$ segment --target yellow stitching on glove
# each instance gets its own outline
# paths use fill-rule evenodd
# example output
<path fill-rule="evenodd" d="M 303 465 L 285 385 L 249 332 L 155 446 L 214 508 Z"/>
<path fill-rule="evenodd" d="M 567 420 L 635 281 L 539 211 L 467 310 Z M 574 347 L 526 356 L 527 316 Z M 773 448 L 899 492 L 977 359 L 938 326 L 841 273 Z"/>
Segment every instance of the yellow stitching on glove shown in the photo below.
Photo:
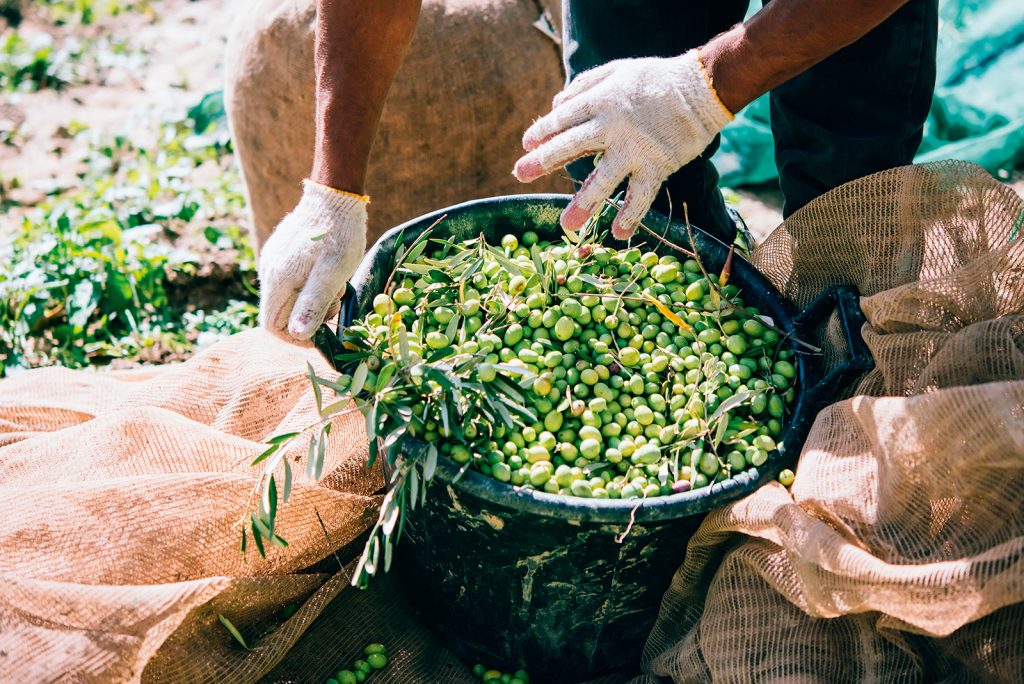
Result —
<path fill-rule="evenodd" d="M 363 195 L 339 189 L 313 181 L 310 179 L 306 179 L 302 182 L 305 184 L 312 184 L 341 195 L 358 199 L 369 204 L 370 200 L 369 195 Z"/>
<path fill-rule="evenodd" d="M 710 79 L 710 77 L 703 61 L 703 57 L 697 49 L 697 61 L 700 66 L 701 72 L 707 84 L 715 99 L 728 116 L 731 122 L 736 117 L 725 105 L 720 98 Z"/>

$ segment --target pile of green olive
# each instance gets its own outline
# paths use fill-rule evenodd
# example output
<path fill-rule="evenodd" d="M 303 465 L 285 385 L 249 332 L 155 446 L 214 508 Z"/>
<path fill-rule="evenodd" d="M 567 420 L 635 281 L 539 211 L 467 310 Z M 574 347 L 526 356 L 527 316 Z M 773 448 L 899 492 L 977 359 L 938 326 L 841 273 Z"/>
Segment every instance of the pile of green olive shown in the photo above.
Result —
<path fill-rule="evenodd" d="M 530 684 L 530 679 L 528 673 L 524 670 L 520 669 L 512 673 L 505 672 L 492 668 L 488 668 L 482 664 L 476 664 L 473 669 L 474 676 L 481 680 L 482 682 L 492 684 Z"/>
<path fill-rule="evenodd" d="M 381 340 L 398 327 L 407 332 L 408 354 L 419 360 L 447 349 L 447 356 L 474 359 L 470 380 L 491 383 L 500 373 L 522 387 L 525 407 L 535 419 L 483 429 L 483 414 L 463 423 L 459 440 L 428 410 L 415 410 L 413 431 L 456 462 L 509 485 L 580 497 L 631 499 L 661 496 L 701 488 L 764 464 L 778 445 L 797 374 L 792 350 L 767 317 L 743 303 L 738 286 L 728 282 L 729 265 L 720 273 L 708 273 L 694 256 L 661 255 L 634 247 L 619 250 L 598 244 L 546 243 L 529 231 L 520 239 L 506 234 L 497 247 L 480 238 L 435 249 L 400 267 L 359 325 Z M 359 380 L 364 392 L 377 390 L 378 375 L 372 371 Z"/>

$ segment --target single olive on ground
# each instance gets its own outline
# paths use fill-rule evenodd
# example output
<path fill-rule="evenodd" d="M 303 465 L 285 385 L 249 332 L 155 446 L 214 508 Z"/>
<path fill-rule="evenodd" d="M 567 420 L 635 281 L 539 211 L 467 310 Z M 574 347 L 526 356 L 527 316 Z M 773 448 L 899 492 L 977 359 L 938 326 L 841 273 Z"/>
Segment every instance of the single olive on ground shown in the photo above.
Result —
<path fill-rule="evenodd" d="M 617 249 L 597 243 L 545 242 L 529 231 L 520 238 L 506 234 L 496 246 L 481 237 L 461 242 L 432 237 L 396 268 L 385 291 L 374 298 L 373 309 L 345 330 L 348 341 L 357 340 L 363 363 L 336 383 L 366 402 L 401 417 L 406 430 L 461 465 L 512 486 L 568 496 L 607 499 L 640 499 L 696 490 L 764 465 L 778 448 L 798 377 L 794 350 L 760 311 L 744 304 L 739 287 L 729 282 L 729 265 L 720 273 L 708 273 L 698 260 L 683 253 L 663 255 L 637 247 Z M 454 381 L 463 397 L 484 396 L 478 410 L 456 414 L 450 403 Z"/>

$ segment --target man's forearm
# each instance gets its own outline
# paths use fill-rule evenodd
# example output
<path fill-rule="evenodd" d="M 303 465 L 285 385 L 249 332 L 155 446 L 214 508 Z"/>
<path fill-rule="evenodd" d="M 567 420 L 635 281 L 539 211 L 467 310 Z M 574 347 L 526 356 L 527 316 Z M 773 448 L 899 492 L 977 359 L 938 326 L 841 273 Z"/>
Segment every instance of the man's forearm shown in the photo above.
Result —
<path fill-rule="evenodd" d="M 737 112 L 756 98 L 804 71 L 844 47 L 854 42 L 880 24 L 908 0 L 774 0 L 747 21 L 716 37 L 700 50 L 713 86 L 724 104 L 731 112 Z"/>
<path fill-rule="evenodd" d="M 315 55 L 316 87 L 316 134 L 312 180 L 322 184 L 360 194 L 364 193 L 367 161 L 387 94 L 413 35 L 422 0 L 318 0 Z"/>

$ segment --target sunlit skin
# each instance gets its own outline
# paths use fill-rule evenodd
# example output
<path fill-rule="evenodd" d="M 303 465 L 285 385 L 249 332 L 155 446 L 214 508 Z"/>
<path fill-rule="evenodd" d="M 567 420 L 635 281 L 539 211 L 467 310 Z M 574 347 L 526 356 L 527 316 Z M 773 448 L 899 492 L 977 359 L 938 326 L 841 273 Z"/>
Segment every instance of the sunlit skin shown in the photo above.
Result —
<path fill-rule="evenodd" d="M 420 9 L 421 0 L 377 0 L 370 2 L 351 0 L 319 0 L 314 61 L 316 77 L 316 134 L 313 166 L 310 178 L 318 183 L 359 194 L 366 194 L 365 180 L 369 156 L 387 95 L 413 35 Z"/>

